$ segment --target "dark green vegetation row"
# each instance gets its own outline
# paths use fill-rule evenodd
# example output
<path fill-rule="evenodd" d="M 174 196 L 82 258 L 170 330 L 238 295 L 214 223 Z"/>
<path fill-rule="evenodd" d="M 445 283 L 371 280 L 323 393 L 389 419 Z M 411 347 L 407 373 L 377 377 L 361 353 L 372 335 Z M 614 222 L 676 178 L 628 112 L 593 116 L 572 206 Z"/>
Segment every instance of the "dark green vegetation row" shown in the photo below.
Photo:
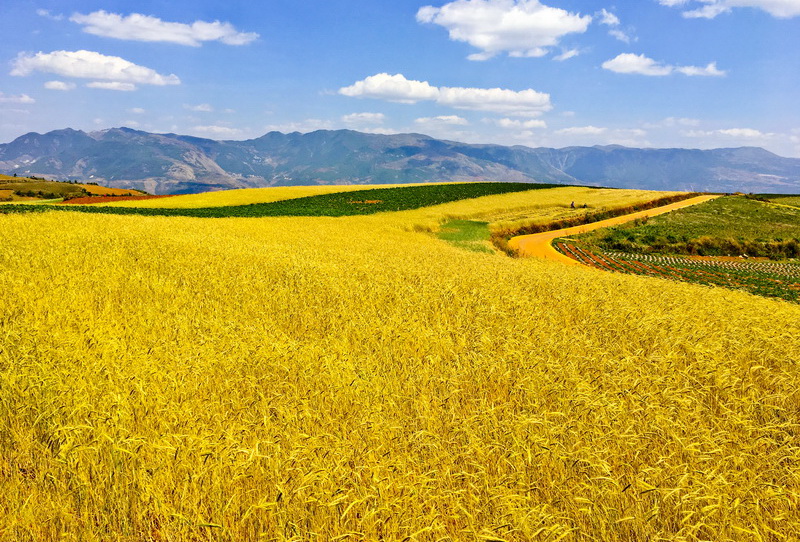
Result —
<path fill-rule="evenodd" d="M 721 198 L 656 217 L 585 234 L 579 237 L 582 245 L 620 252 L 640 254 L 676 254 L 710 256 L 739 256 L 768 257 L 773 259 L 800 258 L 800 210 L 743 196 L 731 196 Z"/>
<path fill-rule="evenodd" d="M 381 212 L 408 210 L 466 199 L 499 194 L 566 186 L 553 184 L 515 183 L 488 183 L 432 184 L 419 186 L 386 188 L 312 196 L 274 202 L 211 208 L 181 209 L 162 209 L 92 206 L 15 205 L 0 206 L 0 213 L 59 211 L 127 215 L 166 216 L 178 216 L 210 218 L 298 216 L 341 216 L 364 215 Z"/>

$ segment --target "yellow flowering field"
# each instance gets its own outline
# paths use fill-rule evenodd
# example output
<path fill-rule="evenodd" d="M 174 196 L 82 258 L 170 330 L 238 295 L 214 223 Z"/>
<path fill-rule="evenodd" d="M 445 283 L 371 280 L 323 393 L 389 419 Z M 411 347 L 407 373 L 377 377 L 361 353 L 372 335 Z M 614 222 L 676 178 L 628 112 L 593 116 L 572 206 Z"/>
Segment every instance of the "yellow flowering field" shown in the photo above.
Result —
<path fill-rule="evenodd" d="M 211 219 L 92 215 L 68 212 L 0 216 L 0 540 L 29 541 L 446 541 L 673 541 L 792 540 L 800 530 L 799 428 L 800 418 L 800 306 L 727 290 L 460 250 L 412 226 L 428 224 L 439 209 L 358 217 L 312 218 Z"/>

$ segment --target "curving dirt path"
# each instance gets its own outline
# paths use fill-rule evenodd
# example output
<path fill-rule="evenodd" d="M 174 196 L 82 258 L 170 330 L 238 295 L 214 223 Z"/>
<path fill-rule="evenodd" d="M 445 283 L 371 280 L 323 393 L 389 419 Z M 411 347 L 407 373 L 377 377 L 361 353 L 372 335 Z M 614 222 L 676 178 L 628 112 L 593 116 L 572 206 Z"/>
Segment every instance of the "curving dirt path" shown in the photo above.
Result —
<path fill-rule="evenodd" d="M 553 248 L 551 243 L 556 238 L 579 234 L 632 221 L 640 218 L 651 217 L 670 212 L 675 210 L 705 202 L 720 197 L 716 195 L 703 195 L 663 206 L 616 217 L 588 224 L 534 234 L 512 237 L 509 241 L 509 246 L 518 251 L 519 255 L 557 261 L 570 265 L 584 265 L 560 253 Z"/>

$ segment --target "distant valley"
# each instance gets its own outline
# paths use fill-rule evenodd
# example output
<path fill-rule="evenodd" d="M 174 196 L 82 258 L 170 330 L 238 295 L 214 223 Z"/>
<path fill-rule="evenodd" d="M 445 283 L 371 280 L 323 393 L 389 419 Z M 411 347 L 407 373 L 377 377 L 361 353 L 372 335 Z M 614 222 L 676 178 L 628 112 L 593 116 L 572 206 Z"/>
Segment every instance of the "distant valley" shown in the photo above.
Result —
<path fill-rule="evenodd" d="M 43 134 L 29 133 L 0 146 L 0 173 L 43 176 L 55 180 L 87 180 L 113 187 L 143 190 L 155 194 L 182 194 L 234 188 L 320 184 L 360 184 L 465 181 L 541 182 L 642 189 L 730 192 L 800 193 L 800 159 L 780 157 L 761 148 L 749 147 L 706 150 L 629 148 L 618 146 L 572 147 L 560 149 L 468 144 L 441 140 L 418 134 L 376 135 L 347 130 L 319 131 L 304 134 L 271 132 L 259 138 L 243 141 L 219 141 L 172 134 L 155 134 L 123 127 L 88 133 L 68 128 Z"/>

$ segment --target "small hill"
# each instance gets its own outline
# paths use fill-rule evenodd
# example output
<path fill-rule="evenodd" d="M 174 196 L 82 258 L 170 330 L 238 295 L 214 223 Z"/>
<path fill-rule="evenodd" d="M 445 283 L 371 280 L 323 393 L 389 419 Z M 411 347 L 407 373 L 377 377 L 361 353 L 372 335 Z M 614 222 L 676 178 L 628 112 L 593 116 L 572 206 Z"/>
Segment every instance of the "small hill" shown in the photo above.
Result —
<path fill-rule="evenodd" d="M 101 186 L 96 184 L 82 184 L 74 182 L 68 182 L 54 181 L 34 176 L 24 177 L 4 175 L 0 174 L 0 202 L 30 202 L 56 200 L 90 199 L 94 197 L 113 196 L 117 197 L 132 196 L 142 196 L 146 194 L 137 190 L 113 188 Z"/>

